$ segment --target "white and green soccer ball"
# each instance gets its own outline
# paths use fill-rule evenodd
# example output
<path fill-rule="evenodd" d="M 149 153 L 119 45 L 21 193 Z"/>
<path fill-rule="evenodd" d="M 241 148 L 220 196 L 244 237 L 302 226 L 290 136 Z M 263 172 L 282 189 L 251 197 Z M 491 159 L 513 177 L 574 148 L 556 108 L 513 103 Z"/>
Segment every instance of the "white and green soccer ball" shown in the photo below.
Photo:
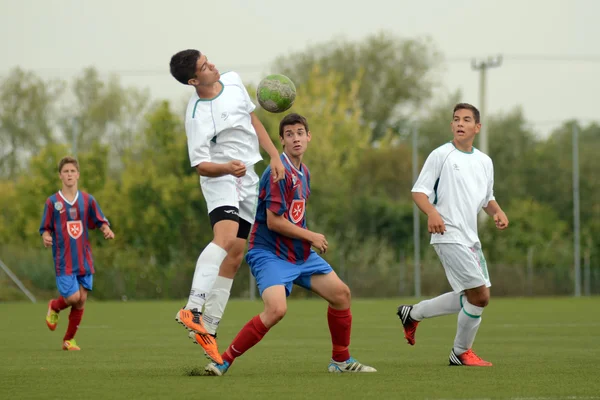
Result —
<path fill-rule="evenodd" d="M 279 74 L 272 74 L 262 79 L 257 88 L 257 99 L 262 108 L 271 113 L 280 113 L 289 109 L 294 103 L 296 96 L 296 89 L 294 83 L 287 76 Z"/>

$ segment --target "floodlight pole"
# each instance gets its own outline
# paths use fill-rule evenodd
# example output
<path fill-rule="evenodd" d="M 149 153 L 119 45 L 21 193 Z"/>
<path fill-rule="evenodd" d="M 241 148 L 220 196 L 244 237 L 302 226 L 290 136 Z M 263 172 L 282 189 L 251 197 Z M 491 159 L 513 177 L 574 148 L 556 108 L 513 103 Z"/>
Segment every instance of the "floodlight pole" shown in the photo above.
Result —
<path fill-rule="evenodd" d="M 576 123 L 573 123 L 572 130 L 572 142 L 573 184 L 573 207 L 574 229 L 574 293 L 575 297 L 581 297 L 581 267 L 580 244 L 580 217 L 579 174 L 578 128 Z"/>
<path fill-rule="evenodd" d="M 415 297 L 419 298 L 421 295 L 421 274 L 420 251 L 420 234 L 419 211 L 417 206 L 413 201 L 413 230 L 414 252 L 414 287 Z M 416 124 L 412 128 L 412 180 L 414 185 L 418 177 L 418 128 Z"/>
<path fill-rule="evenodd" d="M 477 62 L 474 58 L 472 61 L 472 69 L 478 71 L 479 71 L 479 105 L 481 128 L 479 134 L 480 139 L 479 146 L 482 152 L 489 155 L 487 120 L 483 123 L 483 119 L 487 117 L 486 110 L 486 96 L 487 70 L 490 68 L 500 67 L 502 64 L 502 54 L 495 57 L 490 57 L 485 61 Z M 479 214 L 479 221 L 482 222 L 486 219 L 487 214 L 482 211 Z"/>

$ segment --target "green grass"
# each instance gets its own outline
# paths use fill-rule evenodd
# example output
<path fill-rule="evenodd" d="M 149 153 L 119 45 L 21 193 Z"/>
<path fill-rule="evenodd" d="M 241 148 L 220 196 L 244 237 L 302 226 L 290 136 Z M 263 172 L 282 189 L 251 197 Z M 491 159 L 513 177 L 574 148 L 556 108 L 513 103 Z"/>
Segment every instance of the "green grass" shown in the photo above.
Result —
<path fill-rule="evenodd" d="M 45 325 L 46 304 L 0 303 L 0 399 L 54 399 L 63 398 L 104 399 L 265 399 L 371 398 L 376 399 L 480 399 L 489 398 L 600 399 L 600 298 L 499 299 L 495 298 L 485 312 L 474 348 L 483 358 L 494 362 L 493 368 L 447 367 L 447 359 L 455 334 L 456 316 L 447 316 L 425 321 L 418 327 L 416 347 L 406 345 L 394 310 L 401 300 L 356 300 L 353 304 L 353 331 L 351 349 L 354 357 L 380 370 L 375 374 L 328 374 L 326 369 L 330 354 L 330 340 L 326 320 L 326 304 L 317 300 L 290 300 L 287 317 L 267 335 L 264 340 L 238 360 L 225 377 L 189 376 L 201 370 L 207 362 L 200 349 L 188 339 L 185 330 L 174 321 L 174 315 L 183 302 L 89 302 L 77 338 L 82 352 L 61 352 L 61 340 L 68 321 L 68 312 L 63 312 L 56 332 L 49 332 Z M 223 351 L 244 323 L 263 309 L 261 302 L 231 301 L 219 332 L 220 347 Z"/>

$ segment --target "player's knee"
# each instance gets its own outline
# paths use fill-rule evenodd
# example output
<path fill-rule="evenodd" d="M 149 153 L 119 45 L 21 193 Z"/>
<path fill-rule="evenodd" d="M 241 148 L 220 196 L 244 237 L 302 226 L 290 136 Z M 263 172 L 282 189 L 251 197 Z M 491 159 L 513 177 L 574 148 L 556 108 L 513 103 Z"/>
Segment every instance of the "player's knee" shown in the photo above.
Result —
<path fill-rule="evenodd" d="M 485 307 L 489 304 L 490 298 L 489 294 L 482 293 L 477 296 L 473 299 L 468 301 L 475 306 L 480 307 Z"/>
<path fill-rule="evenodd" d="M 65 302 L 70 306 L 72 307 L 76 307 L 80 301 L 81 300 L 81 296 L 79 292 L 77 292 L 72 295 L 65 298 Z"/>
<path fill-rule="evenodd" d="M 264 324 L 270 327 L 278 323 L 285 315 L 287 311 L 287 304 L 282 304 L 280 305 L 275 305 L 267 307 L 264 312 L 267 322 Z"/>
<path fill-rule="evenodd" d="M 83 293 L 80 292 L 78 300 L 72 305 L 73 308 L 78 309 L 83 309 L 85 305 L 87 299 L 87 295 Z"/>
<path fill-rule="evenodd" d="M 479 302 L 478 306 L 481 307 L 486 307 L 489 303 L 490 299 L 489 295 L 482 297 Z"/>
<path fill-rule="evenodd" d="M 242 252 L 229 252 L 220 267 L 219 275 L 232 279 L 234 278 L 242 262 L 244 253 Z"/>
<path fill-rule="evenodd" d="M 226 251 L 229 252 L 233 246 L 236 238 L 235 235 L 223 234 L 219 234 L 221 235 L 215 235 L 213 242 L 215 244 L 222 248 Z"/>
<path fill-rule="evenodd" d="M 244 252 L 244 250 L 239 251 L 236 249 L 230 253 L 231 261 L 230 266 L 234 273 L 238 270 L 243 260 Z"/>
<path fill-rule="evenodd" d="M 349 287 L 345 284 L 341 283 L 336 291 L 333 301 L 331 303 L 335 306 L 339 308 L 349 308 L 351 301 L 351 292 Z"/>

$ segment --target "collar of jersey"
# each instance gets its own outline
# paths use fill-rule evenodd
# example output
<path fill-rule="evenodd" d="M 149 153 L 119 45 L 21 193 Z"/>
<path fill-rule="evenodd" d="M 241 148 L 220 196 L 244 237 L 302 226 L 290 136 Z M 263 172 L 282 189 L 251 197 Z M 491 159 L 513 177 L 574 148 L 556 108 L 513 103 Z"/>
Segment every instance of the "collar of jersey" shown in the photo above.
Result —
<path fill-rule="evenodd" d="M 212 98 L 204 99 L 206 98 L 200 98 L 196 92 L 196 94 L 198 97 L 198 101 L 210 101 L 214 100 L 220 96 L 223 93 L 224 89 L 225 86 L 221 80 L 218 81 L 221 85 L 222 86 L 220 91 L 217 95 Z"/>
<path fill-rule="evenodd" d="M 72 206 L 77 202 L 79 194 L 79 191 L 77 191 L 76 196 L 75 196 L 73 201 L 71 202 L 69 202 L 59 189 L 59 194 L 65 202 Z"/>
<path fill-rule="evenodd" d="M 288 157 L 286 153 L 284 152 L 283 151 L 283 156 L 284 156 L 287 162 L 291 167 L 292 168 L 296 171 L 301 175 L 303 176 L 303 173 L 298 169 L 297 169 Z"/>
<path fill-rule="evenodd" d="M 450 142 L 454 147 L 456 150 L 462 153 L 467 154 L 473 154 L 475 149 L 475 146 L 472 146 L 472 150 L 469 152 L 464 151 L 457 148 L 454 143 L 455 142 L 451 141 Z"/>

